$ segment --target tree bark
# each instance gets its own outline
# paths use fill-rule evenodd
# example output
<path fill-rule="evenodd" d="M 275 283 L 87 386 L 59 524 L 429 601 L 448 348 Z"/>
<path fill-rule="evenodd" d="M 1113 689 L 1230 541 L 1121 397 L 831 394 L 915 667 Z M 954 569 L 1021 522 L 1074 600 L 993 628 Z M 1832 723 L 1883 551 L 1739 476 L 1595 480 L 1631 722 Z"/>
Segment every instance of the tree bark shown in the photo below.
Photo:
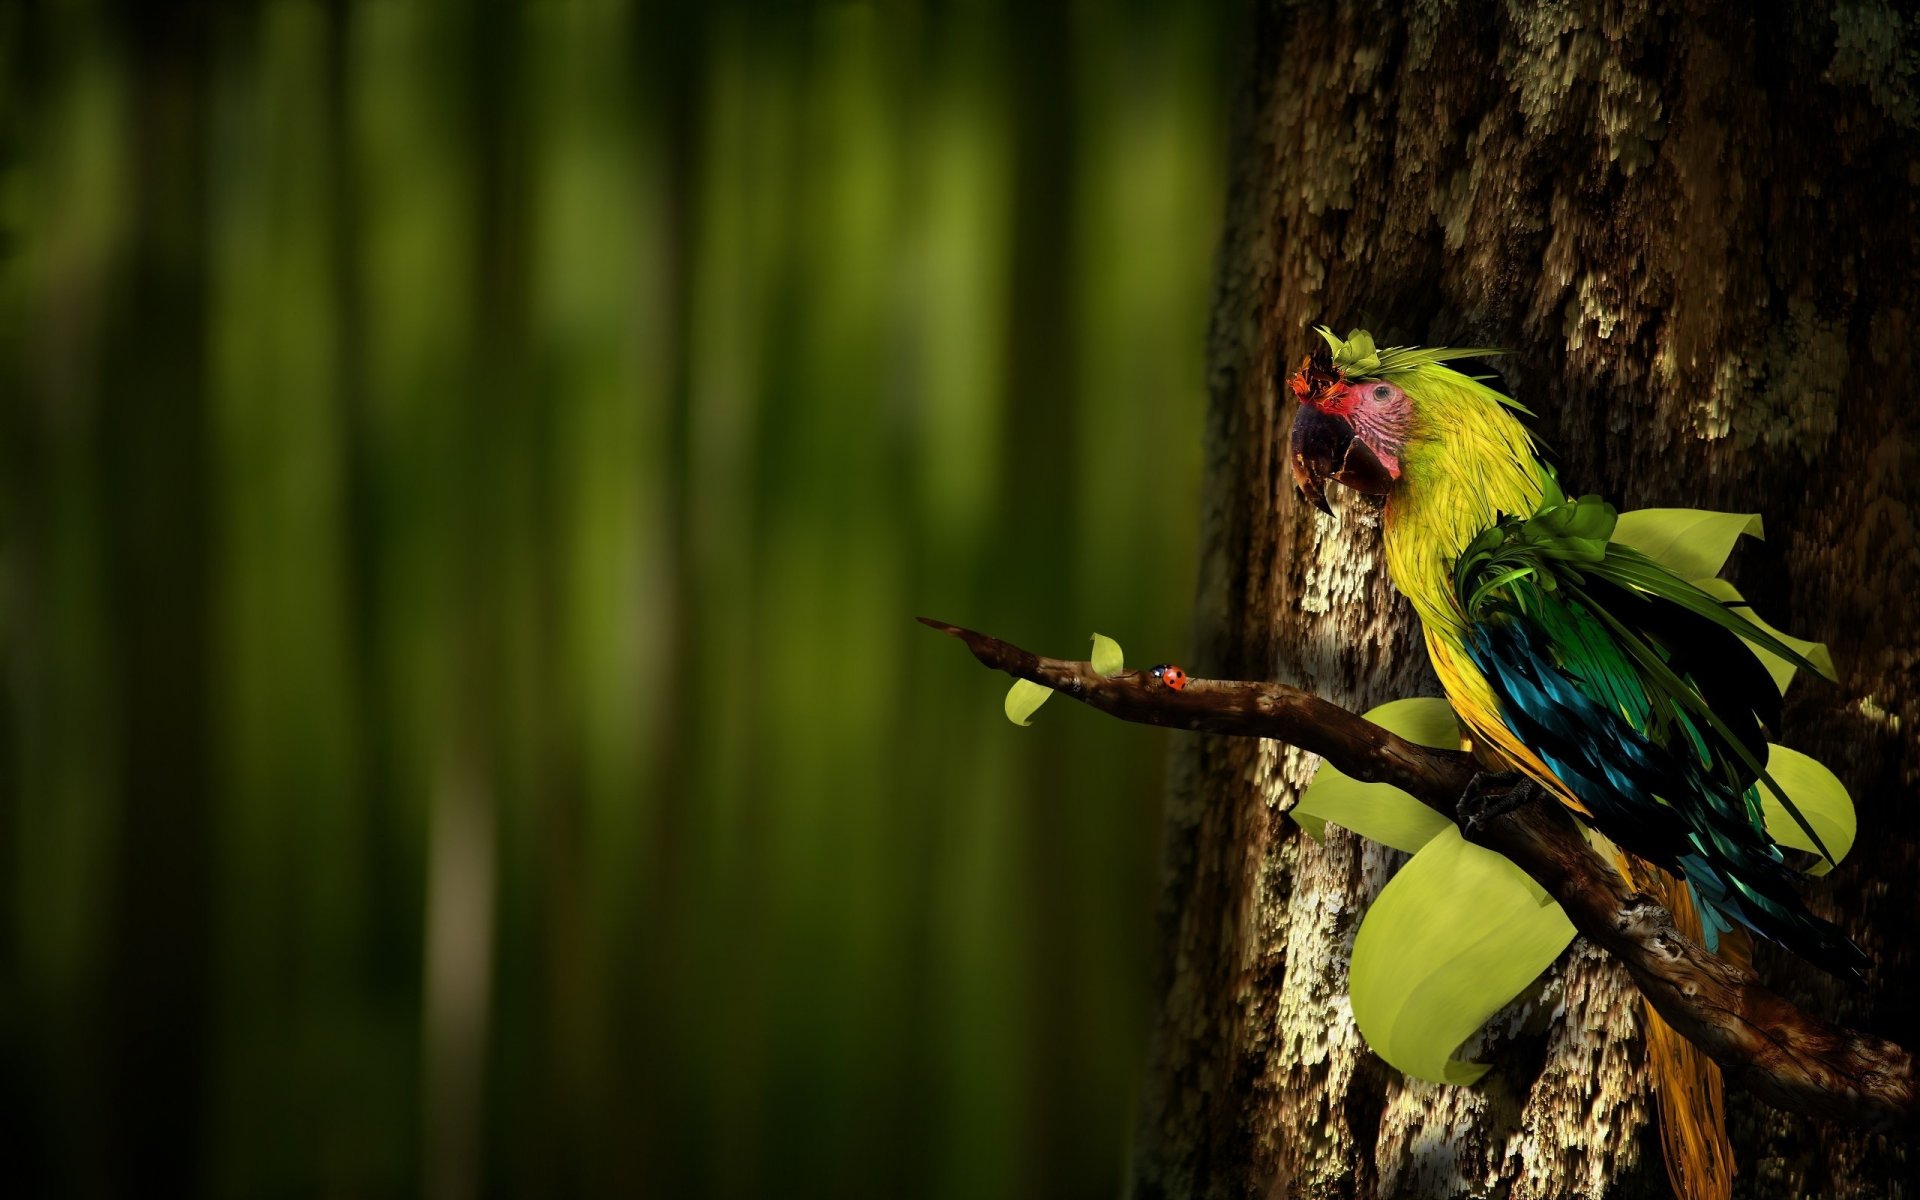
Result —
<path fill-rule="evenodd" d="M 1914 25 L 1883 6 L 1654 5 L 1630 2 L 1527 6 L 1259 6 L 1252 17 L 1212 335 L 1207 494 L 1193 670 L 1213 677 L 1281 679 L 1355 708 L 1436 689 L 1410 612 L 1386 580 L 1372 523 L 1351 503 L 1331 522 L 1293 500 L 1282 445 L 1292 407 L 1275 381 L 1306 349 L 1309 323 L 1369 328 L 1380 342 L 1510 346 L 1505 378 L 1530 408 L 1570 491 L 1600 491 L 1625 507 L 1677 505 L 1762 512 L 1770 539 L 1737 552 L 1732 575 L 1773 624 L 1831 643 L 1841 684 L 1796 683 L 1779 739 L 1830 764 L 1854 793 L 1862 834 L 1849 860 L 1806 893 L 1877 960 L 1868 986 L 1854 989 L 1763 947 L 1756 965 L 1774 987 L 1812 1012 L 1897 1039 L 1913 1036 L 1901 1011 L 1920 962 L 1907 935 L 1920 911 L 1908 879 L 1920 865 L 1920 810 L 1913 805 L 1920 542 L 1916 541 L 1914 314 L 1920 306 L 1920 85 Z M 1403 856 L 1337 831 L 1317 846 L 1283 817 L 1316 763 L 1273 743 L 1194 734 L 1180 755 L 1168 810 L 1156 1032 L 1135 1149 L 1136 1196 L 1666 1196 L 1634 990 L 1617 964 L 1579 940 L 1536 990 L 1490 1024 L 1474 1054 L 1495 1069 L 1473 1089 L 1405 1081 L 1366 1050 L 1347 1009 L 1345 972 L 1357 921 Z M 1741 1196 L 1883 1195 L 1908 1175 L 1904 1142 L 1779 1114 L 1734 1091 L 1728 1101 Z"/>

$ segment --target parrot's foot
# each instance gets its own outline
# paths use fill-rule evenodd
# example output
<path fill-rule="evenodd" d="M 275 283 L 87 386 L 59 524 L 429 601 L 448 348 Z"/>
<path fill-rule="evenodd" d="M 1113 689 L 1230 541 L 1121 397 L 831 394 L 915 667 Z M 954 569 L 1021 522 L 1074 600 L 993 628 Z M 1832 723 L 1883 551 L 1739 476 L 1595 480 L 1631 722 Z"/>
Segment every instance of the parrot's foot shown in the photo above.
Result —
<path fill-rule="evenodd" d="M 1469 833 L 1477 833 L 1493 820 L 1514 811 L 1539 797 L 1541 790 L 1536 782 L 1518 772 L 1479 771 L 1472 777 L 1459 802 L 1457 811 Z"/>

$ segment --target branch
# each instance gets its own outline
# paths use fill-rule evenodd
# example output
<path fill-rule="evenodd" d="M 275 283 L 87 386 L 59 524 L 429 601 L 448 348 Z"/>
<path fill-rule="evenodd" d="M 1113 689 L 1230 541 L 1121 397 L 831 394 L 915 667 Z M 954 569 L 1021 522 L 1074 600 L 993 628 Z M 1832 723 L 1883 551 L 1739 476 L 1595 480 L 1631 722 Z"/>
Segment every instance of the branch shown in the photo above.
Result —
<path fill-rule="evenodd" d="M 1534 803 L 1467 828 L 1469 839 L 1505 855 L 1555 897 L 1577 929 L 1622 962 L 1646 999 L 1669 1024 L 1718 1063 L 1727 1079 L 1781 1110 L 1885 1132 L 1914 1133 L 1920 1116 L 1913 1055 L 1894 1042 L 1826 1022 L 1765 987 L 1753 971 L 1723 960 L 1675 932 L 1669 912 L 1633 888 L 1585 841 L 1573 817 L 1558 804 Z M 1271 738 L 1317 754 L 1353 778 L 1394 785 L 1455 820 L 1458 800 L 1478 768 L 1470 755 L 1411 743 L 1341 707 L 1289 685 L 1193 679 L 1181 690 L 1168 689 L 1148 672 L 1130 670 L 1100 677 L 1088 663 L 1047 658 L 971 630 L 920 617 L 922 623 L 962 640 L 981 663 L 1042 685 L 1126 721 L 1234 736 Z"/>

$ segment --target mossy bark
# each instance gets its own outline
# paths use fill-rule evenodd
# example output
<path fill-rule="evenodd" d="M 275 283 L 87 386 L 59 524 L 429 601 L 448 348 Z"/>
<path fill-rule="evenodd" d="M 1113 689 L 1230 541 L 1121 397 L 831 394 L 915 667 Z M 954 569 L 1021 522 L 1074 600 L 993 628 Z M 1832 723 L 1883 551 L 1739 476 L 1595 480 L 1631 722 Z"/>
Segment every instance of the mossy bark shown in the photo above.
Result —
<path fill-rule="evenodd" d="M 1867 987 L 1850 989 L 1763 947 L 1759 965 L 1775 985 L 1811 1010 L 1897 1038 L 1914 1034 L 1903 1007 L 1920 965 L 1910 931 L 1920 925 L 1920 810 L 1911 801 L 1920 760 L 1911 732 L 1920 718 L 1920 398 L 1912 381 L 1920 282 L 1920 31 L 1888 6 L 1615 3 L 1258 7 L 1252 18 L 1213 328 L 1207 507 L 1193 668 L 1217 677 L 1286 679 L 1356 708 L 1436 689 L 1410 612 L 1381 571 L 1376 531 L 1354 503 L 1331 522 L 1294 501 L 1282 444 L 1292 406 L 1276 381 L 1306 349 L 1309 323 L 1368 327 L 1382 343 L 1507 345 L 1506 380 L 1533 409 L 1565 483 L 1633 507 L 1674 505 L 1762 512 L 1769 540 L 1737 551 L 1731 574 L 1773 624 L 1831 644 L 1841 684 L 1796 683 L 1779 738 L 1830 764 L 1854 792 L 1863 836 L 1841 871 L 1807 890 L 1879 963 Z M 1475 1050 L 1495 1070 L 1472 1090 L 1406 1081 L 1369 1053 L 1350 1020 L 1344 979 L 1355 926 L 1400 856 L 1337 831 L 1317 846 L 1283 816 L 1314 765 L 1286 748 L 1205 737 L 1192 740 L 1177 770 L 1168 816 L 1156 1035 L 1135 1149 L 1136 1196 L 1530 1197 L 1666 1196 L 1635 993 L 1614 964 L 1577 942 L 1535 993 L 1495 1020 Z M 1736 1093 L 1729 1113 L 1743 1196 L 1890 1195 L 1911 1175 L 1904 1145 L 1779 1115 Z"/>

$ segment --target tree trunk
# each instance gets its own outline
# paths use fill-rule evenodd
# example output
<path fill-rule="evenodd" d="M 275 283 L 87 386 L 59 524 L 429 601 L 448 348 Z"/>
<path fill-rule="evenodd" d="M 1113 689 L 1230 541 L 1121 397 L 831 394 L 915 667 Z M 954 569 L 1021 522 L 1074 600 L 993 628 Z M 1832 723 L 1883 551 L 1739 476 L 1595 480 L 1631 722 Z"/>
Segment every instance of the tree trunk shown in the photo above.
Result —
<path fill-rule="evenodd" d="M 1369 328 L 1381 343 L 1506 345 L 1506 381 L 1529 407 L 1570 492 L 1599 491 L 1624 507 L 1684 506 L 1762 512 L 1769 540 L 1738 551 L 1730 574 L 1774 625 L 1830 643 L 1842 683 L 1797 682 L 1778 738 L 1830 764 L 1854 793 L 1862 835 L 1848 862 L 1806 893 L 1878 961 L 1866 988 L 1847 987 L 1763 946 L 1758 965 L 1774 985 L 1811 1010 L 1897 1038 L 1914 1034 L 1900 1014 L 1920 963 L 1908 935 L 1920 913 L 1910 880 L 1920 866 L 1920 807 L 1912 803 L 1920 602 L 1913 315 L 1920 310 L 1920 138 L 1915 23 L 1873 2 L 1833 7 L 1616 3 L 1501 8 L 1422 4 L 1361 14 L 1352 6 L 1263 4 L 1253 16 L 1213 327 L 1207 500 L 1194 667 L 1212 677 L 1285 679 L 1357 708 L 1437 689 L 1410 611 L 1384 578 L 1375 525 L 1352 503 L 1329 521 L 1294 500 L 1282 444 L 1293 404 L 1275 382 L 1308 349 L 1310 323 Z M 1635 991 L 1613 962 L 1577 941 L 1536 991 L 1493 1021 L 1474 1052 L 1495 1069 L 1472 1089 L 1406 1081 L 1367 1050 L 1348 1011 L 1345 970 L 1358 920 L 1403 856 L 1336 830 L 1317 846 L 1284 817 L 1315 762 L 1274 744 L 1194 736 L 1178 766 L 1168 816 L 1155 1041 L 1136 1145 L 1136 1196 L 1667 1196 Z M 1735 1092 L 1729 1114 L 1741 1196 L 1883 1195 L 1908 1176 L 1903 1145 L 1778 1114 Z"/>

